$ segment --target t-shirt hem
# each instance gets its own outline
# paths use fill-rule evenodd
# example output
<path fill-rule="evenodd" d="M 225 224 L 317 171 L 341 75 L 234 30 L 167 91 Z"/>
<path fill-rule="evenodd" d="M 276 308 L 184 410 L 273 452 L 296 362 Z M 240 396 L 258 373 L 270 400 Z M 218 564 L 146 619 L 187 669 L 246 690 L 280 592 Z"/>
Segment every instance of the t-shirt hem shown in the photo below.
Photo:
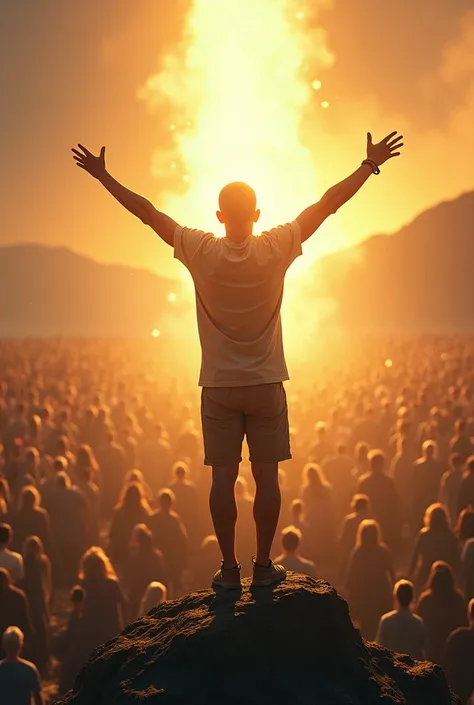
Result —
<path fill-rule="evenodd" d="M 289 375 L 278 375 L 280 376 L 269 378 L 263 378 L 248 380 L 228 380 L 220 382 L 207 382 L 204 380 L 199 380 L 198 384 L 200 387 L 217 388 L 242 387 L 265 385 L 266 384 L 273 384 L 281 382 L 289 381 Z"/>

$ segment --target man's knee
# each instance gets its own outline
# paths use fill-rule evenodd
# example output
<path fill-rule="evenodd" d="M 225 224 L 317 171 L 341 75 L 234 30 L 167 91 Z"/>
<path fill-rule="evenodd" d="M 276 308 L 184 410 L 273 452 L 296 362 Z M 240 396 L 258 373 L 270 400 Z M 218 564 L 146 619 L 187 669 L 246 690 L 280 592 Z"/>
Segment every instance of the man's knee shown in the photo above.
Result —
<path fill-rule="evenodd" d="M 260 484 L 265 484 L 269 485 L 274 484 L 278 484 L 278 463 L 273 462 L 269 463 L 258 463 L 254 462 L 251 466 L 253 476 L 257 485 Z"/>
<path fill-rule="evenodd" d="M 212 483 L 214 487 L 231 487 L 233 488 L 237 479 L 239 471 L 239 464 L 234 465 L 224 466 L 214 466 L 212 469 Z"/>

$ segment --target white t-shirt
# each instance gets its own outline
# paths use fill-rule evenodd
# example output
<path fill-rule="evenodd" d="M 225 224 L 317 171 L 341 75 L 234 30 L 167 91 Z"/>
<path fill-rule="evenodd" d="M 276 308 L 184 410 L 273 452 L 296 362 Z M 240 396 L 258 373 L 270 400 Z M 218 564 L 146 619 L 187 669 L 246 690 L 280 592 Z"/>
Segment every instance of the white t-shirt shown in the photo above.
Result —
<path fill-rule="evenodd" d="M 11 551 L 8 549 L 0 550 L 0 568 L 4 568 L 9 572 L 12 583 L 15 583 L 24 578 L 24 572 L 23 559 L 21 554 Z"/>
<path fill-rule="evenodd" d="M 302 254 L 300 226 L 295 221 L 255 236 L 251 236 L 241 243 L 236 243 L 226 238 L 216 238 L 213 234 L 178 226 L 174 236 L 174 256 L 184 264 L 191 273 L 195 285 L 197 318 L 202 353 L 202 360 L 199 384 L 204 387 L 238 387 L 281 382 L 289 379 L 283 349 L 280 312 L 286 271 L 295 258 Z"/>

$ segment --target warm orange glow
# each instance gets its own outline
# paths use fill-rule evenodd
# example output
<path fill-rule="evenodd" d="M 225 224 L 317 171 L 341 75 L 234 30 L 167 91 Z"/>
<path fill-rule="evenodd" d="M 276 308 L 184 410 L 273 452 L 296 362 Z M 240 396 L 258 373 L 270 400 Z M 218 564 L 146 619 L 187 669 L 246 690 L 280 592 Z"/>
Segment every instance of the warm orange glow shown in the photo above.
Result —
<path fill-rule="evenodd" d="M 156 339 L 157 338 L 159 338 L 161 334 L 159 329 L 156 329 L 156 328 L 152 330 L 152 337 Z"/>
<path fill-rule="evenodd" d="M 391 368 L 393 365 L 393 361 L 391 359 L 387 359 L 385 362 L 386 369 L 387 368 Z"/>
<path fill-rule="evenodd" d="M 167 296 L 169 302 L 173 303 L 176 301 L 177 297 L 175 293 L 172 292 L 168 294 L 168 298 Z"/>
<path fill-rule="evenodd" d="M 218 235 L 223 232 L 215 217 L 219 189 L 229 181 L 242 180 L 251 184 L 256 190 L 262 215 L 257 227 L 262 230 L 292 219 L 321 195 L 315 156 L 304 144 L 301 134 L 301 123 L 307 109 L 314 109 L 313 137 L 319 133 L 322 146 L 318 153 L 318 162 L 324 163 L 324 129 L 319 125 L 314 92 L 320 88 L 321 81 L 313 81 L 304 73 L 310 61 L 313 68 L 329 66 L 333 59 L 319 33 L 313 35 L 305 25 L 303 11 L 295 12 L 294 0 L 243 0 L 233 3 L 216 0 L 194 0 L 188 15 L 184 44 L 174 54 L 166 57 L 162 72 L 150 78 L 140 95 L 154 105 L 165 99 L 174 109 L 170 128 L 175 146 L 173 153 L 157 152 L 154 167 L 155 174 L 173 184 L 173 190 L 160 199 L 164 209 L 187 225 L 206 229 Z M 311 257 L 305 256 L 291 272 L 298 272 L 310 263 Z M 334 249 L 334 238 L 330 239 L 325 249 Z M 178 186 L 187 183 L 185 194 Z M 319 242 L 318 255 L 323 250 Z"/>

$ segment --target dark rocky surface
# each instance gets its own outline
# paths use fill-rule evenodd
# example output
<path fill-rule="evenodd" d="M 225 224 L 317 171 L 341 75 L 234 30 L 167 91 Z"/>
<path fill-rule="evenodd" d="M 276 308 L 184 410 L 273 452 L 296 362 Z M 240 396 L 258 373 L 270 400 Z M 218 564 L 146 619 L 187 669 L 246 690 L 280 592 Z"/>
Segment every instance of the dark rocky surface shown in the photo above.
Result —
<path fill-rule="evenodd" d="M 103 705 L 140 703 L 166 705 L 313 705 L 379 705 L 383 704 L 432 705 L 453 705 L 458 702 L 450 692 L 442 669 L 429 663 L 415 662 L 407 656 L 395 655 L 373 644 L 365 644 L 351 622 L 347 604 L 329 584 L 292 573 L 285 582 L 274 588 L 249 589 L 249 580 L 245 581 L 242 593 L 215 593 L 210 590 L 189 595 L 178 601 L 166 603 L 130 626 L 117 638 L 96 650 L 77 678 L 75 688 L 60 702 L 64 705 Z"/>

